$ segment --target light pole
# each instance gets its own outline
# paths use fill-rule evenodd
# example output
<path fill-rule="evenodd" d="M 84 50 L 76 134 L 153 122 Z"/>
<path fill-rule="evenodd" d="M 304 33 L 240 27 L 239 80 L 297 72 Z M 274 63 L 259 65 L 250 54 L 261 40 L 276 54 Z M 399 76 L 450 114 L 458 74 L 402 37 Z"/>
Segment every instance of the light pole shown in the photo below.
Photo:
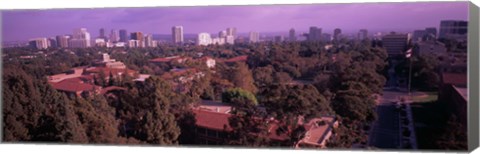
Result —
<path fill-rule="evenodd" d="M 412 74 L 412 60 L 413 62 L 412 53 L 412 49 L 408 49 L 410 50 L 407 50 L 406 54 L 406 58 L 408 58 L 410 62 L 409 67 L 409 72 L 408 87 L 408 95 L 411 96 L 411 84 L 412 80 L 411 82 L 412 76 L 411 78 Z"/>

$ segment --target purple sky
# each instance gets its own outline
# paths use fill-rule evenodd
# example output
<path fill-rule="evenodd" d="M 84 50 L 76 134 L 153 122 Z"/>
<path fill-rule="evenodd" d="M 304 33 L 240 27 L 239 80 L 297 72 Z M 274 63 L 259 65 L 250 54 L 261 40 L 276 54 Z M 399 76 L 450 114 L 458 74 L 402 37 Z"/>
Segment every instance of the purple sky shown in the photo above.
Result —
<path fill-rule="evenodd" d="M 110 8 L 80 9 L 34 10 L 16 10 L 2 11 L 2 25 L 3 41 L 26 40 L 37 37 L 51 37 L 61 34 L 71 34 L 73 29 L 82 27 L 87 28 L 93 38 L 97 36 L 99 28 L 105 28 L 107 35 L 112 29 L 127 29 L 128 32 L 139 31 L 146 33 L 161 34 L 170 34 L 172 26 L 183 25 L 185 33 L 194 33 L 205 32 L 216 33 L 228 27 L 236 27 L 239 33 L 252 31 L 265 32 L 287 32 L 290 28 L 294 28 L 299 32 L 306 32 L 310 26 L 317 26 L 322 28 L 325 33 L 333 33 L 333 28 L 340 28 L 345 32 L 356 32 L 360 29 L 365 28 L 370 32 L 385 31 L 408 31 L 430 27 L 438 27 L 441 20 L 451 19 L 458 20 L 468 20 L 468 2 L 419 2 L 417 3 L 373 3 L 337 4 L 288 5 L 227 6 L 189 7 Z"/>

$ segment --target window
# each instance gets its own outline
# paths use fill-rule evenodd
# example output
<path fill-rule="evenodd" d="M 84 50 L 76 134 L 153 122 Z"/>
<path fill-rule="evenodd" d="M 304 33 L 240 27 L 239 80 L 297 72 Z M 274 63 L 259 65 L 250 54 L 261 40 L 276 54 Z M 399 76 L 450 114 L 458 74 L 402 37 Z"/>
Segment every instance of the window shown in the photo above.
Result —
<path fill-rule="evenodd" d="M 207 130 L 207 136 L 212 137 L 217 137 L 217 135 L 216 131 L 212 130 Z"/>

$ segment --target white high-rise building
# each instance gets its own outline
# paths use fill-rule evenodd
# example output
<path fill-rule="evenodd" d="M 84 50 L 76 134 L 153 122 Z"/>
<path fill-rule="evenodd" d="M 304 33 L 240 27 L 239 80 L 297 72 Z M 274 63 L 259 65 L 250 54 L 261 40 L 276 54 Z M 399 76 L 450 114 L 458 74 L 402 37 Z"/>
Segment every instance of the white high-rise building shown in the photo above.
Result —
<path fill-rule="evenodd" d="M 250 43 L 254 43 L 259 42 L 260 38 L 259 40 L 259 36 L 260 36 L 258 32 L 250 32 L 249 35 L 249 41 Z"/>
<path fill-rule="evenodd" d="M 233 28 L 228 28 L 226 29 L 227 37 L 229 35 L 234 37 L 234 39 L 235 39 L 237 35 L 237 31 L 235 27 L 231 27 Z"/>
<path fill-rule="evenodd" d="M 225 38 L 225 43 L 230 44 L 234 44 L 235 40 L 234 36 L 230 35 L 227 35 Z"/>
<path fill-rule="evenodd" d="M 34 48 L 37 49 L 45 49 L 49 47 L 48 44 L 48 39 L 46 38 L 34 38 L 36 39 L 32 39 L 29 41 L 29 45 Z"/>
<path fill-rule="evenodd" d="M 223 38 L 225 38 L 227 35 L 227 31 L 225 30 L 221 31 L 220 31 L 218 35 L 218 37 Z"/>
<path fill-rule="evenodd" d="M 153 38 L 151 34 L 147 34 L 145 37 L 145 46 L 148 47 L 155 47 L 153 42 Z"/>
<path fill-rule="evenodd" d="M 199 33 L 197 39 L 197 45 L 204 45 L 204 46 L 208 45 L 212 43 L 212 40 L 209 33 Z"/>
<path fill-rule="evenodd" d="M 212 44 L 216 44 L 221 45 L 225 44 L 225 38 L 223 37 L 224 38 L 218 37 L 217 38 L 213 38 L 212 40 Z"/>
<path fill-rule="evenodd" d="M 90 37 L 90 33 L 88 33 L 86 28 L 77 28 L 79 29 L 74 29 L 73 33 L 72 38 L 69 42 L 69 47 L 78 48 L 84 48 L 89 47 L 91 46 Z"/>
<path fill-rule="evenodd" d="M 175 26 L 173 27 L 172 28 L 172 39 L 173 43 L 178 44 L 182 44 L 184 41 L 183 30 L 183 26 Z"/>
<path fill-rule="evenodd" d="M 110 35 L 110 41 L 113 42 L 118 42 L 120 39 L 119 31 L 114 29 L 112 29 Z"/>

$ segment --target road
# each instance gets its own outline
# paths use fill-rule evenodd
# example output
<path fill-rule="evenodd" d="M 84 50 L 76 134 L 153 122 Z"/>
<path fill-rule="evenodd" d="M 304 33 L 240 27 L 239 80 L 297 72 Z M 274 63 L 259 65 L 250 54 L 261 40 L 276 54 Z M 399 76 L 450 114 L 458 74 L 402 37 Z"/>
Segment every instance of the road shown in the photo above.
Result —
<path fill-rule="evenodd" d="M 371 129 L 369 135 L 368 145 L 371 146 L 382 149 L 396 149 L 400 146 L 399 144 L 400 140 L 399 123 L 399 115 L 397 110 L 396 112 L 395 104 L 392 103 L 398 100 L 398 96 L 402 96 L 405 95 L 405 92 L 388 91 L 384 91 L 383 95 L 380 99 L 376 109 L 377 115 L 377 120 L 372 124 Z"/>

